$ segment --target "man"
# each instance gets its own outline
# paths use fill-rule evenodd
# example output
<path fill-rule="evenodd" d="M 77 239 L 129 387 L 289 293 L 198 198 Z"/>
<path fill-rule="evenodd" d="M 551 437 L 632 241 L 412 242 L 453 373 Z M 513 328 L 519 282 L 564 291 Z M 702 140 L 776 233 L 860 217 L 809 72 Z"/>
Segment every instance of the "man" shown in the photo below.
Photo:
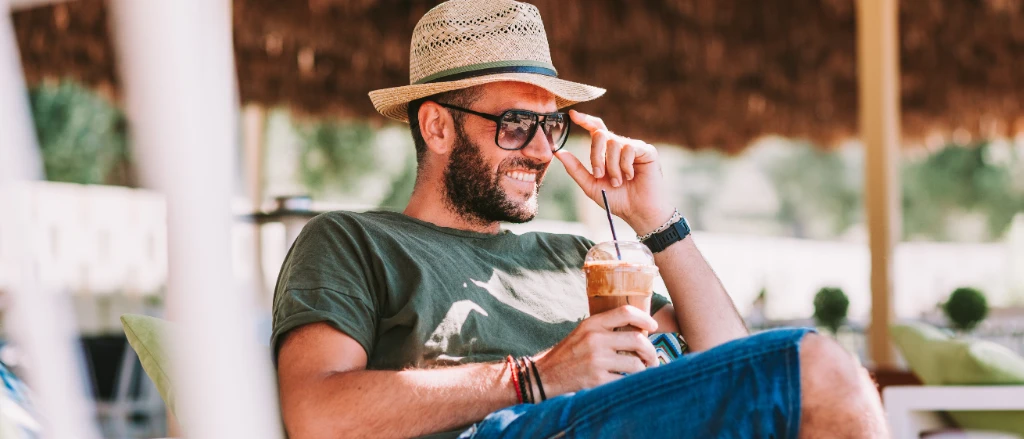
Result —
<path fill-rule="evenodd" d="M 415 27 L 411 50 L 411 85 L 371 92 L 374 105 L 383 115 L 410 123 L 418 157 L 418 175 L 411 201 L 403 213 L 330 213 L 311 220 L 293 246 L 276 287 L 273 334 L 284 423 L 292 439 L 335 437 L 411 437 L 442 432 L 469 437 L 879 437 L 886 436 L 878 395 L 863 370 L 836 343 L 804 330 L 780 330 L 749 337 L 726 292 L 693 243 L 684 222 L 664 200 L 657 151 L 649 144 L 612 133 L 599 118 L 577 112 L 559 113 L 560 108 L 599 97 L 604 90 L 556 78 L 539 12 L 531 5 L 510 0 L 451 0 L 429 11 Z M 588 196 L 601 204 L 601 189 L 607 190 L 609 209 L 640 233 L 656 235 L 642 242 L 651 246 L 673 303 L 656 298 L 648 315 L 629 305 L 589 317 L 581 266 L 591 241 L 575 236 L 531 233 L 519 236 L 500 229 L 500 222 L 526 222 L 537 214 L 537 189 L 555 157 Z M 614 331 L 627 325 L 658 332 L 681 332 L 694 353 L 659 368 L 650 340 L 635 333 Z M 537 367 L 527 390 L 546 395 L 532 404 L 517 404 L 524 398 L 507 355 L 531 357 Z M 591 135 L 590 171 L 563 147 L 570 119 Z"/>

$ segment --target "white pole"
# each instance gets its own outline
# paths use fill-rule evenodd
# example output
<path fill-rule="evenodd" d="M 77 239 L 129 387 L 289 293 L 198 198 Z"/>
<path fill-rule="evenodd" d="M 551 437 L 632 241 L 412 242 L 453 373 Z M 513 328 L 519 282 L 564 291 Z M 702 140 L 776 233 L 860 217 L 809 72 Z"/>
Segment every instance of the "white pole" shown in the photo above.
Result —
<path fill-rule="evenodd" d="M 898 27 L 898 0 L 857 0 L 858 73 L 860 125 L 861 139 L 865 149 L 865 208 L 869 233 L 872 301 L 871 320 L 868 336 L 871 358 L 876 367 L 891 368 L 896 366 L 888 326 L 893 319 L 894 249 L 899 240 L 901 225 L 899 165 L 900 130 Z"/>
<path fill-rule="evenodd" d="M 10 13 L 11 7 L 7 0 L 0 0 L 0 129 L 0 207 L 4 212 L 0 220 L 0 230 L 13 258 L 0 261 L 12 276 L 5 287 L 11 299 L 5 317 L 12 342 L 25 356 L 26 380 L 33 390 L 33 403 L 41 418 L 42 438 L 97 438 L 98 433 L 92 420 L 94 413 L 88 398 L 82 373 L 84 367 L 74 327 L 74 316 L 67 296 L 44 288 L 41 279 L 47 267 L 38 266 L 35 251 L 34 218 L 33 197 L 29 181 L 43 179 L 44 173 L 29 107 L 28 97 Z"/>
<path fill-rule="evenodd" d="M 48 267 L 40 266 L 36 257 L 38 234 L 47 232 L 35 226 L 33 192 L 29 184 L 19 183 L 0 184 L 0 206 L 4 206 L 4 214 L 0 221 L 0 228 L 15 257 L 8 260 L 0 260 L 14 275 L 9 286 L 10 306 L 5 312 L 6 324 L 14 344 L 25 357 L 26 380 L 33 391 L 33 403 L 41 418 L 42 438 L 99 438 L 93 419 L 94 408 L 87 395 L 83 373 L 85 366 L 77 340 L 73 313 L 68 295 L 44 287 L 42 279 Z"/>
<path fill-rule="evenodd" d="M 180 397 L 175 407 L 185 433 L 189 438 L 278 438 L 281 432 L 269 355 L 254 342 L 253 300 L 237 291 L 233 283 L 231 256 L 231 203 L 239 123 L 231 28 L 231 2 L 227 0 L 114 0 L 111 5 L 128 117 L 142 184 L 164 193 L 168 204 L 169 267 L 167 313 L 176 326 L 177 337 L 171 351 L 173 373 Z"/>
<path fill-rule="evenodd" d="M 31 117 L 27 91 L 16 39 L 10 13 L 11 7 L 7 0 L 0 0 L 0 127 L 0 183 L 24 180 L 41 180 L 44 176 L 42 163 Z"/>

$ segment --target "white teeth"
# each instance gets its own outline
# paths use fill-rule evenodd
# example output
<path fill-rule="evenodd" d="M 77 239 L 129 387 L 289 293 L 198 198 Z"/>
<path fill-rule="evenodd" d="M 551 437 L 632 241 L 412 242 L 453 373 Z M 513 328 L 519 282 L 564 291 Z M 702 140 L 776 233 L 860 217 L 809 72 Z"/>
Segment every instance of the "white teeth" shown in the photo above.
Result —
<path fill-rule="evenodd" d="M 507 177 L 526 182 L 536 182 L 536 174 L 534 173 L 523 172 L 517 171 L 512 172 L 508 172 L 505 174 Z"/>

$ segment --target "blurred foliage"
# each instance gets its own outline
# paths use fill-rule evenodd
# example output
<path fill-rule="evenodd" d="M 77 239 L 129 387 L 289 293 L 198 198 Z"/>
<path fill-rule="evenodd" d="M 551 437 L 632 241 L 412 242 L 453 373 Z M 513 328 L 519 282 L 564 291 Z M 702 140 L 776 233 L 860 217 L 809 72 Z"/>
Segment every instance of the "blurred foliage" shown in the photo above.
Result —
<path fill-rule="evenodd" d="M 1014 161 L 1019 160 L 1008 148 L 1009 156 L 999 160 L 992 160 L 993 149 L 988 142 L 970 147 L 948 146 L 920 161 L 905 164 L 902 174 L 903 190 L 904 234 L 908 237 L 922 236 L 937 240 L 953 239 L 958 231 L 956 227 L 951 227 L 949 222 L 952 215 L 967 213 L 978 213 L 986 217 L 988 234 L 994 238 L 1000 237 L 1011 223 L 1014 215 L 1024 210 L 1024 194 L 1014 188 L 1011 182 Z"/>
<path fill-rule="evenodd" d="M 962 331 L 968 331 L 972 329 L 985 319 L 989 310 L 986 298 L 980 290 L 968 287 L 962 287 L 953 291 L 946 303 L 942 305 L 943 311 L 953 326 Z"/>
<path fill-rule="evenodd" d="M 818 325 L 828 328 L 835 335 L 841 325 L 845 322 L 849 307 L 849 299 L 842 289 L 837 287 L 825 287 L 820 289 L 814 298 L 814 313 L 813 317 Z"/>
<path fill-rule="evenodd" d="M 298 161 L 300 169 L 299 174 L 302 182 L 312 195 L 321 197 L 333 192 L 349 193 L 358 188 L 360 178 L 373 172 L 377 166 L 376 157 L 374 153 L 375 130 L 365 123 L 357 122 L 324 121 L 299 124 L 295 127 L 300 143 L 300 151 Z"/>
<path fill-rule="evenodd" d="M 793 143 L 792 151 L 768 163 L 767 172 L 775 187 L 779 201 L 778 220 L 790 230 L 790 236 L 801 238 L 837 236 L 861 219 L 862 205 L 862 187 L 856 175 L 860 170 L 846 162 L 840 152 L 823 150 L 804 143 Z M 812 233 L 811 226 L 812 221 L 826 221 L 828 225 L 824 233 Z"/>
<path fill-rule="evenodd" d="M 918 159 L 904 157 L 901 172 L 903 218 L 903 236 L 907 239 L 920 239 L 936 241 L 1000 239 L 1008 229 L 1015 214 L 1024 212 L 1024 157 L 1005 144 L 997 148 L 985 142 L 970 146 L 950 145 Z M 764 168 L 773 184 L 779 199 L 777 220 L 789 231 L 788 235 L 800 238 L 833 238 L 840 235 L 851 226 L 863 222 L 862 154 L 845 154 L 841 151 L 828 151 L 794 142 L 789 150 L 766 161 Z M 962 226 L 962 220 L 972 215 L 982 218 L 986 222 L 984 231 L 968 233 Z"/>
<path fill-rule="evenodd" d="M 684 188 L 677 196 L 683 196 L 682 204 L 686 209 L 687 220 L 693 229 L 698 230 L 707 228 L 707 220 L 708 207 L 713 202 L 715 193 L 719 188 L 718 182 L 725 176 L 726 160 L 721 153 L 709 151 L 699 151 L 691 153 L 691 158 L 676 168 L 677 177 Z"/>
<path fill-rule="evenodd" d="M 390 191 L 386 197 L 380 202 L 380 207 L 390 210 L 399 211 L 403 210 L 410 200 L 415 185 L 417 174 L 417 163 L 414 153 L 407 154 L 403 171 L 392 180 L 390 186 Z"/>
<path fill-rule="evenodd" d="M 43 84 L 30 91 L 30 103 L 47 179 L 53 181 L 86 184 L 128 184 L 128 156 L 126 123 L 122 112 L 113 104 L 90 90 L 70 81 L 64 81 L 57 84 Z"/>

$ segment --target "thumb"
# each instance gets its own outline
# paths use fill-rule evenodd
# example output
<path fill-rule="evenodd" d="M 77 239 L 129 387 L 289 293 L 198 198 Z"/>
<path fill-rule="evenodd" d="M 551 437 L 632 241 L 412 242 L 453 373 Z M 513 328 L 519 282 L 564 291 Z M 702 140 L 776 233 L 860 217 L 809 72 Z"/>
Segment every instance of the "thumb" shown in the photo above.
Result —
<path fill-rule="evenodd" d="M 561 162 L 569 175 L 585 193 L 589 196 L 596 181 L 594 177 L 586 167 L 582 164 L 578 158 L 568 151 L 563 150 L 555 153 L 555 157 Z"/>

